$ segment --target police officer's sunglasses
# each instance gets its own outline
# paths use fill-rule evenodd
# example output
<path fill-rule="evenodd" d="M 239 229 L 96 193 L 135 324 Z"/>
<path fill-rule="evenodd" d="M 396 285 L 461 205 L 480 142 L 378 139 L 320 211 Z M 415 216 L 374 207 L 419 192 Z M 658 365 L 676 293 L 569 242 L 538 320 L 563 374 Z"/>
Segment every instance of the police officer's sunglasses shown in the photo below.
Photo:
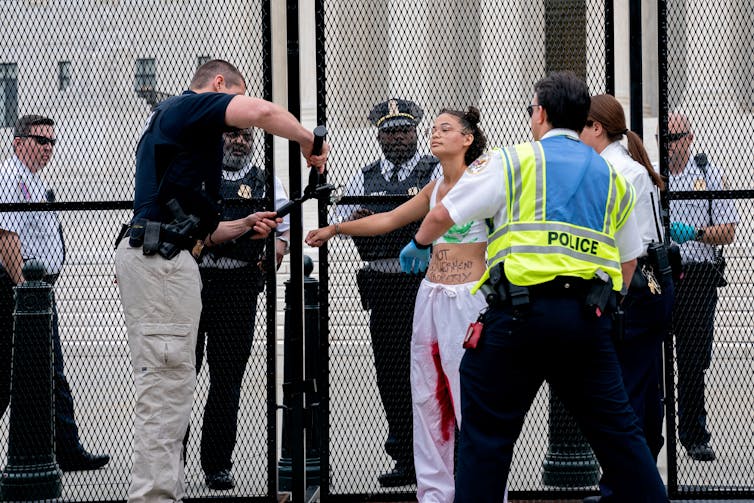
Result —
<path fill-rule="evenodd" d="M 54 138 L 49 138 L 44 136 L 38 135 L 34 135 L 28 134 L 30 135 L 16 135 L 16 137 L 21 138 L 30 138 L 34 140 L 38 145 L 43 146 L 49 144 L 55 146 L 57 140 Z"/>
<path fill-rule="evenodd" d="M 667 138 L 669 143 L 673 143 L 685 137 L 691 133 L 688 131 L 684 131 L 686 132 L 670 133 L 667 136 Z M 655 133 L 655 137 L 658 142 L 659 142 L 659 135 Z"/>

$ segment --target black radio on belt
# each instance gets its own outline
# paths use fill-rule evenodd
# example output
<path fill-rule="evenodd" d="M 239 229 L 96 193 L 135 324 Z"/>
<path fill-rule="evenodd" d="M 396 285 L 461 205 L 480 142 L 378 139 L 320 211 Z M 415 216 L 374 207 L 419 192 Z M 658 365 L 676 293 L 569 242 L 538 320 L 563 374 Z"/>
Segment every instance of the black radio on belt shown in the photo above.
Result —
<path fill-rule="evenodd" d="M 647 248 L 647 256 L 652 267 L 657 276 L 664 278 L 670 277 L 672 270 L 667 246 L 663 243 L 651 242 Z"/>

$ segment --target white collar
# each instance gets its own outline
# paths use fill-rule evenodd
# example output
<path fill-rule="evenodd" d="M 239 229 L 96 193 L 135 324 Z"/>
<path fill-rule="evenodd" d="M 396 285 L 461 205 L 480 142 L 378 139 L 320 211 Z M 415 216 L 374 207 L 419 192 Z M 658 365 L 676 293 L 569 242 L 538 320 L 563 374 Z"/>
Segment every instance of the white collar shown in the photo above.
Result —
<path fill-rule="evenodd" d="M 570 138 L 570 139 L 579 140 L 579 136 L 577 132 L 573 130 L 565 128 L 553 128 L 546 132 L 542 137 L 540 141 L 550 137 L 559 136 L 566 136 Z"/>
<path fill-rule="evenodd" d="M 397 166 L 387 159 L 383 159 L 381 163 L 381 174 L 388 179 L 390 178 L 390 174 L 396 169 L 400 173 L 401 170 L 410 170 L 417 165 L 421 157 L 421 155 L 417 149 L 413 157 L 402 164 Z"/>
<path fill-rule="evenodd" d="M 241 170 L 235 171 L 228 170 L 222 169 L 222 178 L 229 181 L 236 181 L 245 178 L 249 173 L 255 166 L 250 162 L 240 169 Z"/>

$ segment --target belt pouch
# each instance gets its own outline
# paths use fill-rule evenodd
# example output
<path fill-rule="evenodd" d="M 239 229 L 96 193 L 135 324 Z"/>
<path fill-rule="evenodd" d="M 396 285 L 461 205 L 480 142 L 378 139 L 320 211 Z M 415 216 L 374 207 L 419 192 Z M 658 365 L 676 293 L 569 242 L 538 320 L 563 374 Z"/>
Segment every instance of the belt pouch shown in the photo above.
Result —
<path fill-rule="evenodd" d="M 148 221 L 145 226 L 143 245 L 143 255 L 152 255 L 158 250 L 160 233 L 160 222 Z"/>

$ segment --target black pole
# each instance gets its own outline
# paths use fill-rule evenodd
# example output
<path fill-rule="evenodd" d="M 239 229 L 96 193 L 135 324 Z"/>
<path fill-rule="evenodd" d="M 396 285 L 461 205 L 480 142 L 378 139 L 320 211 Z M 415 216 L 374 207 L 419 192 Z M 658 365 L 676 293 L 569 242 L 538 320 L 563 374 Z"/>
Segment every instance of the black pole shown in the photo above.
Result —
<path fill-rule="evenodd" d="M 278 448 L 277 439 L 277 356 L 276 311 L 277 304 L 276 287 L 276 261 L 274 244 L 275 238 L 267 245 L 266 282 L 266 385 L 267 407 L 267 447 L 268 495 L 273 501 L 277 501 L 279 492 L 277 457 Z M 270 0 L 262 1 L 262 37 L 263 53 L 262 62 L 263 84 L 262 96 L 264 100 L 273 101 L 272 51 L 272 16 Z M 270 208 L 274 207 L 274 150 L 273 135 L 264 133 L 264 162 L 267 175 L 266 184 L 266 193 Z"/>
<path fill-rule="evenodd" d="M 308 256 L 304 256 L 304 307 L 306 378 L 305 382 L 306 390 L 306 483 L 308 490 L 320 484 L 320 452 L 321 442 L 319 434 L 321 430 L 319 408 L 319 391 L 315 385 L 318 372 L 319 316 L 318 281 L 310 276 L 313 271 L 313 260 Z M 281 490 L 288 491 L 292 490 L 293 473 L 291 433 L 294 429 L 291 404 L 284 401 L 283 415 L 281 456 L 279 464 L 279 486 Z M 293 324 L 291 318 L 295 306 L 290 303 L 291 281 L 285 281 L 285 315 L 284 382 L 291 382 L 291 375 L 296 372 L 290 359 L 289 342 L 295 338 L 288 335 Z"/>
<path fill-rule="evenodd" d="M 630 127 L 639 137 L 643 138 L 643 107 L 642 56 L 641 0 L 629 0 L 629 28 L 630 32 L 629 43 L 630 90 Z"/>
<path fill-rule="evenodd" d="M 659 150 L 660 172 L 664 179 L 669 179 L 669 162 L 667 144 L 669 106 L 668 47 L 667 0 L 658 0 L 657 4 L 658 20 L 658 79 L 659 89 L 658 146 Z M 667 431 L 671 433 L 667 435 L 667 484 L 669 496 L 673 498 L 679 497 L 678 484 L 678 468 L 676 455 L 677 449 L 676 435 L 672 433 L 676 429 L 675 403 L 674 356 L 674 347 L 672 333 L 665 341 L 664 355 L 665 359 L 665 408 Z M 665 237 L 669 236 L 669 190 L 665 190 L 660 193 L 662 219 L 665 230 Z"/>
<path fill-rule="evenodd" d="M 0 479 L 0 500 L 5 501 L 37 501 L 59 498 L 62 490 L 61 474 L 55 460 L 54 445 L 54 418 L 52 316 L 52 286 L 43 281 L 45 270 L 41 262 L 32 259 L 24 265 L 23 272 L 26 282 L 14 288 L 15 301 L 13 345 L 13 363 L 11 381 L 11 404 L 8 449 L 8 461 Z"/>
<path fill-rule="evenodd" d="M 615 95 L 615 59 L 614 48 L 615 38 L 614 5 L 613 0 L 605 0 L 605 89 L 605 93 Z"/>
<path fill-rule="evenodd" d="M 319 476 L 320 498 L 326 498 L 329 493 L 329 449 L 322 447 L 329 445 L 329 323 L 328 247 L 325 245 L 319 249 L 319 271 L 318 302 L 319 306 L 318 327 L 317 369 L 316 378 L 319 400 L 319 404 L 315 411 L 317 419 L 312 426 L 317 429 L 316 435 L 319 447 Z M 317 124 L 326 124 L 326 56 L 325 33 L 325 13 L 324 0 L 315 0 L 315 50 L 316 72 L 316 106 Z M 318 225 L 322 226 L 327 224 L 327 216 L 329 201 L 319 199 L 318 204 Z M 327 181 L 325 172 L 324 181 Z"/>
<path fill-rule="evenodd" d="M 301 205 L 294 205 L 290 215 L 291 244 L 290 265 L 291 270 L 289 303 L 291 307 L 289 338 L 287 346 L 290 353 L 285 355 L 287 361 L 291 362 L 291 369 L 284 369 L 291 379 L 284 383 L 284 394 L 287 394 L 292 420 L 292 427 L 288 435 L 291 447 L 292 471 L 292 485 L 291 489 L 293 501 L 302 502 L 306 500 L 306 428 L 304 420 L 304 345 L 303 252 L 302 245 L 303 241 L 302 210 Z M 300 86 L 299 11 L 298 0 L 286 0 L 287 60 L 288 84 L 288 109 L 298 120 L 301 116 L 300 95 Z M 289 186 L 291 199 L 301 197 L 301 159 L 300 146 L 294 142 L 289 142 Z"/>

